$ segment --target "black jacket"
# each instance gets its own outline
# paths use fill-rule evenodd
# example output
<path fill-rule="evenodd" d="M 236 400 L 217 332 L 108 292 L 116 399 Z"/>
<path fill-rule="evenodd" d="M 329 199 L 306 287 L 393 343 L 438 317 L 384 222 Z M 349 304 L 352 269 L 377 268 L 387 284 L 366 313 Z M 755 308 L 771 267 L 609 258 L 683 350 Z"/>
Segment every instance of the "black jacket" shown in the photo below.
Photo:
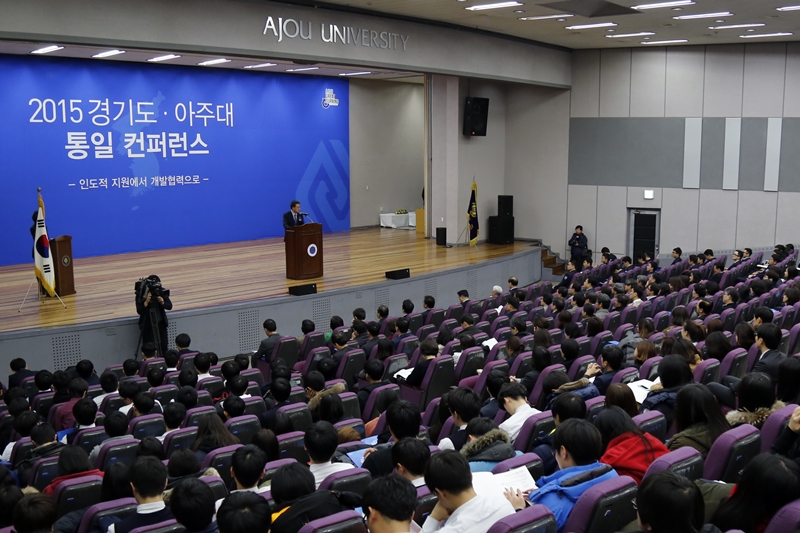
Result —
<path fill-rule="evenodd" d="M 144 307 L 144 302 L 137 299 L 136 303 L 137 313 L 139 316 L 138 324 L 140 329 L 150 324 L 150 318 L 149 307 Z M 156 303 L 157 307 L 157 311 L 160 317 L 161 322 L 165 328 L 168 324 L 168 321 L 166 311 L 171 310 L 173 306 L 168 294 L 163 295 L 164 302 L 163 306 Z M 150 305 L 154 305 L 152 299 Z"/>
<path fill-rule="evenodd" d="M 283 225 L 285 229 L 288 229 L 295 226 L 304 225 L 303 215 L 299 214 L 297 216 L 297 223 L 295 223 L 293 212 L 290 210 L 283 214 Z"/>
<path fill-rule="evenodd" d="M 336 513 L 352 509 L 361 505 L 361 499 L 356 493 L 331 491 L 317 491 L 294 501 L 289 508 L 273 522 L 270 529 L 271 533 L 297 533 L 303 526 L 311 521 L 329 516 Z"/>
<path fill-rule="evenodd" d="M 8 388 L 18 387 L 21 386 L 22 380 L 27 377 L 35 376 L 36 372 L 28 369 L 24 369 L 9 375 L 8 380 Z"/>
<path fill-rule="evenodd" d="M 27 452 L 22 460 L 15 466 L 19 482 L 22 487 L 26 487 L 29 481 L 28 478 L 29 471 L 37 460 L 48 457 L 58 456 L 66 446 L 60 442 L 55 442 L 37 447 Z"/>
<path fill-rule="evenodd" d="M 777 384 L 778 372 L 778 368 L 780 364 L 787 356 L 777 350 L 769 350 L 763 353 L 753 367 L 752 372 L 762 372 L 770 376 L 773 384 Z"/>

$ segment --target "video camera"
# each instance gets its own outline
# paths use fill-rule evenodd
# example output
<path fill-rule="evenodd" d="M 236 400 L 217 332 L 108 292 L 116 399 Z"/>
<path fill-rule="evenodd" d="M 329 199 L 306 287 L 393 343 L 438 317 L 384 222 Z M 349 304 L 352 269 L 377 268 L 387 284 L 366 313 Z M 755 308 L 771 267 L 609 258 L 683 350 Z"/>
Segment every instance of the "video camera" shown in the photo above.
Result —
<path fill-rule="evenodd" d="M 152 275 L 145 278 L 141 278 L 135 282 L 135 292 L 137 300 L 143 302 L 147 299 L 148 294 L 152 295 L 152 300 L 155 300 L 159 297 L 169 297 L 169 290 L 164 288 L 161 283 L 159 277 Z"/>

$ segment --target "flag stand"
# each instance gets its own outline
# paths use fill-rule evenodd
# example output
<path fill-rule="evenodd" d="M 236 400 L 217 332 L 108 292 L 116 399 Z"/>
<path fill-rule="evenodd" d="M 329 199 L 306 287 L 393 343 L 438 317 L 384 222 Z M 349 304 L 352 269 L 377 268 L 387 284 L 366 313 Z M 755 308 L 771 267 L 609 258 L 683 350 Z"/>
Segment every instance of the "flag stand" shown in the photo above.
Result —
<path fill-rule="evenodd" d="M 20 312 L 26 301 L 32 286 L 35 281 L 38 281 L 38 278 L 35 278 L 31 283 L 21 304 L 20 308 L 18 309 L 18 313 Z M 68 307 L 66 305 L 57 293 L 55 295 L 56 297 L 65 309 Z M 41 292 L 39 292 L 39 298 L 41 301 Z"/>

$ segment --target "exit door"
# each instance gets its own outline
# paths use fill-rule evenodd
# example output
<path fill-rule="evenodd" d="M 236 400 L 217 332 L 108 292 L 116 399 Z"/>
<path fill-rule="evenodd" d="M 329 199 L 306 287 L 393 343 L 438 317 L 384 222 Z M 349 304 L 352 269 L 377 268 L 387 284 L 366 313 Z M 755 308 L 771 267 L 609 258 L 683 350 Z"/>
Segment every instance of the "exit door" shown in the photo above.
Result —
<path fill-rule="evenodd" d="M 628 249 L 633 259 L 640 253 L 647 252 L 653 259 L 657 258 L 659 253 L 660 210 L 645 210 L 631 209 L 629 215 Z"/>

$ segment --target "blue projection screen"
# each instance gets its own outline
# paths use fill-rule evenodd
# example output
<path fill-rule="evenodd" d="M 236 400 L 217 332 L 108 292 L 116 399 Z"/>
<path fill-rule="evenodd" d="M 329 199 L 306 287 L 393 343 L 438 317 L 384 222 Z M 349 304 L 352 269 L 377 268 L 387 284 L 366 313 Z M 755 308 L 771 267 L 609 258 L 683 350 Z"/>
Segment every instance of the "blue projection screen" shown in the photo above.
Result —
<path fill-rule="evenodd" d="M 329 232 L 350 229 L 349 180 L 349 110 L 347 81 L 331 78 L 158 65 L 32 57 L 0 56 L 0 199 L 0 266 L 31 261 L 31 216 L 36 208 L 36 187 L 42 187 L 49 236 L 72 235 L 74 256 L 80 257 L 283 236 L 282 217 L 292 199 L 299 199 L 307 212 Z"/>

